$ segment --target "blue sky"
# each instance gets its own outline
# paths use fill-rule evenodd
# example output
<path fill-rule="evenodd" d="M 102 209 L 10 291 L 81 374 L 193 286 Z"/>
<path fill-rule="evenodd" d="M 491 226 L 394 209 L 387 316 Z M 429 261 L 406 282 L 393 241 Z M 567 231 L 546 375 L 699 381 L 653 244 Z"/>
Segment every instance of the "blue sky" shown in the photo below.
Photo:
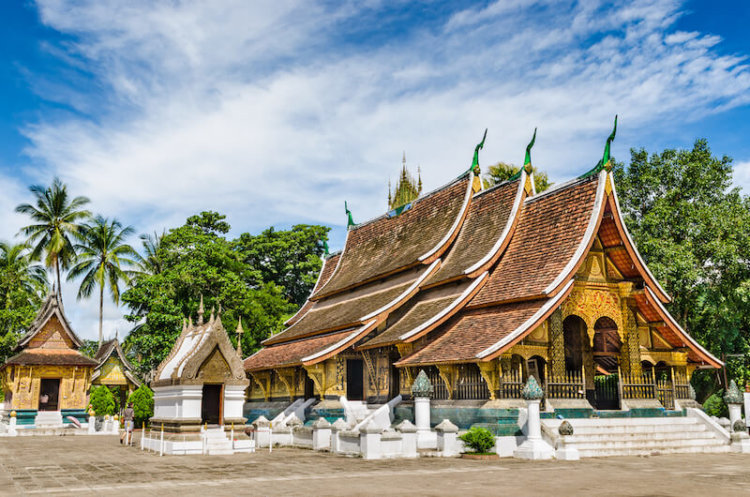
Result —
<path fill-rule="evenodd" d="M 485 126 L 490 129 L 480 163 L 519 162 L 534 126 L 539 128 L 533 162 L 558 182 L 583 173 L 598 161 L 615 112 L 621 116 L 613 154 L 627 160 L 630 148 L 690 147 L 697 137 L 707 137 L 714 153 L 736 159 L 735 183 L 750 192 L 750 43 L 745 24 L 750 15 L 748 2 L 655 0 L 611 1 L 504 0 L 500 1 L 389 1 L 237 0 L 152 2 L 145 0 L 41 0 L 2 2 L 0 10 L 0 175 L 5 191 L 0 200 L 0 239 L 12 239 L 25 220 L 13 213 L 13 206 L 28 199 L 27 187 L 59 175 L 75 193 L 90 196 L 94 211 L 117 217 L 141 233 L 178 225 L 190 214 L 210 208 L 227 214 L 235 233 L 304 222 L 332 225 L 332 249 L 344 244 L 344 199 L 359 222 L 385 211 L 387 180 L 397 175 L 403 150 L 411 167 L 421 166 L 426 189 L 436 188 L 465 170 Z M 64 288 L 73 322 L 84 337 L 96 336 L 96 306 L 92 301 L 73 305 L 74 286 Z M 105 333 L 128 330 L 118 308 L 107 306 Z"/>

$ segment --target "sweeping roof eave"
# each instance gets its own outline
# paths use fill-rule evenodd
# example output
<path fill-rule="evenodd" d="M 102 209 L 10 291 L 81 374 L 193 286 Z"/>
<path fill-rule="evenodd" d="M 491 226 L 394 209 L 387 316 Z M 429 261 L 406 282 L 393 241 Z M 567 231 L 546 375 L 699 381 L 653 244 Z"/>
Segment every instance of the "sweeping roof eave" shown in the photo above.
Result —
<path fill-rule="evenodd" d="M 411 209 L 395 217 L 381 216 L 373 220 L 355 226 L 348 230 L 345 245 L 336 268 L 328 281 L 310 299 L 320 300 L 418 266 L 430 264 L 439 258 L 455 239 L 468 210 L 472 195 L 471 183 L 465 174 L 458 179 L 415 200 Z"/>
<path fill-rule="evenodd" d="M 298 310 L 295 314 L 284 322 L 284 326 L 291 326 L 305 315 L 313 306 L 312 295 L 329 280 L 336 267 L 342 251 L 338 251 L 323 259 L 323 263 L 316 282 L 307 299 L 303 305 Z"/>
<path fill-rule="evenodd" d="M 680 326 L 663 305 L 657 294 L 649 286 L 645 286 L 645 291 L 648 302 L 649 302 L 668 326 L 670 330 L 680 337 L 688 347 L 710 367 L 716 368 L 720 368 L 724 366 L 723 362 L 712 354 L 702 346 Z"/>

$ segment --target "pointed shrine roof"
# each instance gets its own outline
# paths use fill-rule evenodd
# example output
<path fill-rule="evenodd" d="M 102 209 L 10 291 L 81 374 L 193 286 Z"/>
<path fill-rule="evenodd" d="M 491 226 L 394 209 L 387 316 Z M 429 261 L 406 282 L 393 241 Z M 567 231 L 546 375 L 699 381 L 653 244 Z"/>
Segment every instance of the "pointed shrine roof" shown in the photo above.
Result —
<path fill-rule="evenodd" d="M 74 333 L 65 315 L 64 310 L 57 293 L 53 289 L 47 296 L 35 319 L 30 326 L 26 334 L 22 336 L 19 340 L 15 350 L 19 350 L 25 348 L 36 335 L 43 330 L 48 321 L 54 317 L 56 317 L 60 323 L 63 331 L 70 339 L 74 345 L 75 349 L 80 348 L 83 344 L 82 340 Z"/>
<path fill-rule="evenodd" d="M 121 347 L 117 338 L 116 338 L 103 342 L 99 347 L 95 356 L 95 360 L 98 361 L 98 366 L 96 367 L 91 379 L 94 380 L 100 376 L 102 367 L 111 356 L 115 356 L 123 365 L 123 372 L 127 379 L 137 387 L 140 383 L 133 373 L 133 366 L 127 359 Z"/>

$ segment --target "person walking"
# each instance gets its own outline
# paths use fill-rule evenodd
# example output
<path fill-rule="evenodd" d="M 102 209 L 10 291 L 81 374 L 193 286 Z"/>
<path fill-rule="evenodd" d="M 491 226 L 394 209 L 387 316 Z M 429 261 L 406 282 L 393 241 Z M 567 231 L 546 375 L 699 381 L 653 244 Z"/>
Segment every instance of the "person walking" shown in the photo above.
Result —
<path fill-rule="evenodd" d="M 122 444 L 124 439 L 126 445 L 131 445 L 132 441 L 132 435 L 134 424 L 134 414 L 133 403 L 129 402 L 126 409 L 124 409 L 123 413 L 124 431 L 120 439 L 120 443 Z"/>

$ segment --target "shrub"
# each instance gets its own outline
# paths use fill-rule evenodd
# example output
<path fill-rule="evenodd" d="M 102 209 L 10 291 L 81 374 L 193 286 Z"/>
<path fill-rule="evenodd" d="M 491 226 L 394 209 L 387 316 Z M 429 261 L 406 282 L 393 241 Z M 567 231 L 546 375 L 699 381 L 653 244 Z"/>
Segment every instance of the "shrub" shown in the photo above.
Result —
<path fill-rule="evenodd" d="M 472 452 L 483 453 L 488 453 L 494 448 L 495 442 L 493 434 L 487 429 L 480 427 L 472 427 L 469 431 L 459 437 Z"/>
<path fill-rule="evenodd" d="M 142 426 L 143 423 L 148 421 L 153 415 L 154 409 L 153 393 L 147 385 L 143 384 L 129 396 L 128 401 L 133 403 L 135 426 Z"/>
<path fill-rule="evenodd" d="M 92 390 L 90 397 L 90 403 L 97 416 L 112 415 L 116 412 L 116 403 L 113 395 L 107 386 L 98 386 Z"/>
<path fill-rule="evenodd" d="M 728 417 L 728 408 L 723 399 L 723 390 L 720 390 L 711 395 L 703 404 L 704 411 L 710 416 L 723 417 Z"/>

